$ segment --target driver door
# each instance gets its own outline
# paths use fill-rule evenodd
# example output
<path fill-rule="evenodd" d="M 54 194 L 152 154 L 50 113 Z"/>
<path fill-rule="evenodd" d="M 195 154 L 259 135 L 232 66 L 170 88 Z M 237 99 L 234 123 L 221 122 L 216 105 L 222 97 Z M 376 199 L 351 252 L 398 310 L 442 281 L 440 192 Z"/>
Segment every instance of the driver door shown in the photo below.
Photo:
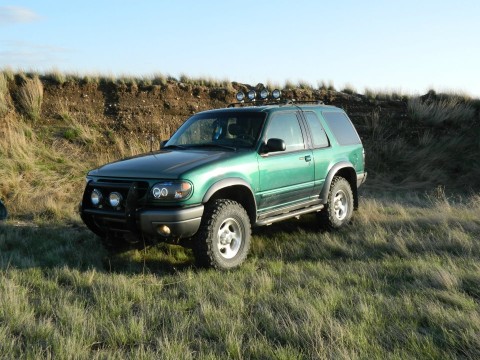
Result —
<path fill-rule="evenodd" d="M 287 111 L 273 114 L 268 121 L 266 132 L 264 138 L 265 143 L 272 138 L 282 139 L 286 145 L 286 150 L 259 155 L 259 187 L 258 206 L 260 211 L 267 211 L 305 201 L 311 196 L 314 184 L 314 174 L 313 155 L 311 150 L 307 148 L 304 131 L 300 124 L 300 117 L 297 111 Z"/>

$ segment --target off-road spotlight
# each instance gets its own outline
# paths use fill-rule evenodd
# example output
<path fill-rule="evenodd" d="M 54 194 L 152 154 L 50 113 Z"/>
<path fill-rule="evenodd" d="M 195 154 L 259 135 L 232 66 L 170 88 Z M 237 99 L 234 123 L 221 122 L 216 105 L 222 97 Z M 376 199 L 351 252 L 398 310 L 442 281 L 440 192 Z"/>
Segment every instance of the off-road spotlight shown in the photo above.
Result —
<path fill-rule="evenodd" d="M 237 91 L 236 98 L 238 102 L 242 102 L 244 100 L 245 96 L 245 94 L 241 91 L 239 91 L 238 93 Z"/>
<path fill-rule="evenodd" d="M 99 189 L 94 189 L 91 194 L 91 201 L 92 205 L 97 206 L 101 203 L 103 196 Z"/>
<path fill-rule="evenodd" d="M 273 89 L 272 96 L 275 99 L 279 99 L 281 95 L 281 91 L 279 89 L 275 89 L 274 91 Z"/>
<path fill-rule="evenodd" d="M 109 202 L 111 206 L 115 208 L 119 206 L 122 200 L 123 199 L 121 194 L 117 192 L 111 192 L 109 196 Z"/>
<path fill-rule="evenodd" d="M 261 90 L 260 94 L 260 98 L 263 100 L 267 99 L 268 95 L 269 97 L 269 93 L 268 89 L 265 88 Z"/>
<path fill-rule="evenodd" d="M 254 101 L 256 97 L 256 93 L 255 90 L 250 90 L 247 94 L 247 96 L 250 101 Z"/>

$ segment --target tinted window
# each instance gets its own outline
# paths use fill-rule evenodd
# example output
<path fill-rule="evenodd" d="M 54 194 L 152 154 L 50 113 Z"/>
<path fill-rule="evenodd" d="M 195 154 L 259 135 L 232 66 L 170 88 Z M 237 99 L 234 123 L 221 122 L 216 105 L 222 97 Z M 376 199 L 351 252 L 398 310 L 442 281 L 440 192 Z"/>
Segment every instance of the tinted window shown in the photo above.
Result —
<path fill-rule="evenodd" d="M 315 113 L 311 112 L 304 112 L 304 113 L 312 134 L 313 146 L 316 148 L 325 147 L 329 146 L 329 142 L 326 134 L 318 118 Z"/>
<path fill-rule="evenodd" d="M 270 121 L 267 132 L 266 139 L 276 138 L 284 140 L 286 147 L 286 151 L 293 151 L 297 150 L 304 149 L 304 143 L 302 134 L 300 126 L 297 117 L 295 113 L 282 113 L 280 114 L 275 114 Z"/>
<path fill-rule="evenodd" d="M 348 145 L 361 143 L 361 141 L 349 118 L 347 117 L 345 113 L 339 112 L 324 112 L 322 113 L 329 127 L 332 131 L 335 137 L 340 145 Z"/>

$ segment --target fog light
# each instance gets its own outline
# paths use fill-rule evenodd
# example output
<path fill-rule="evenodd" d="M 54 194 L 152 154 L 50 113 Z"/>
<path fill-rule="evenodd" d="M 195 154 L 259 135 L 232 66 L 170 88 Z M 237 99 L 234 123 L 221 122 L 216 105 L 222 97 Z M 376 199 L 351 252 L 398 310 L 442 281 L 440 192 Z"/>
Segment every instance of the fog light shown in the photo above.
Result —
<path fill-rule="evenodd" d="M 101 202 L 103 197 L 101 192 L 97 189 L 94 189 L 91 194 L 91 202 L 94 206 L 98 206 Z"/>
<path fill-rule="evenodd" d="M 109 196 L 109 202 L 112 207 L 116 207 L 119 206 L 122 200 L 123 199 L 121 194 L 117 192 L 111 192 Z"/>
<path fill-rule="evenodd" d="M 159 225 L 157 228 L 157 232 L 162 236 L 168 236 L 172 233 L 171 232 L 170 228 L 166 225 Z"/>

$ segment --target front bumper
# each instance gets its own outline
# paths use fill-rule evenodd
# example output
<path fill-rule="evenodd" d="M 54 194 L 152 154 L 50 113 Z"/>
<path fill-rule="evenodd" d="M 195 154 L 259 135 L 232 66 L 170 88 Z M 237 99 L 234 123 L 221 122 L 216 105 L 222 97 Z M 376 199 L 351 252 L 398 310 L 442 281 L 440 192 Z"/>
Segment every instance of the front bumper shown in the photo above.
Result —
<path fill-rule="evenodd" d="M 138 224 L 141 232 L 153 237 L 157 237 L 174 238 L 178 239 L 183 238 L 188 238 L 192 236 L 198 231 L 203 213 L 204 205 L 182 209 L 154 210 L 140 210 L 138 216 Z"/>
<path fill-rule="evenodd" d="M 84 209 L 80 206 L 81 216 L 87 226 L 95 233 L 103 237 L 108 233 L 140 233 L 152 238 L 164 238 L 181 239 L 193 236 L 198 231 L 203 213 L 204 205 L 194 207 L 189 208 L 167 209 L 149 209 L 145 210 L 139 209 L 132 215 L 127 214 L 96 209 Z"/>
<path fill-rule="evenodd" d="M 367 178 L 367 172 L 363 172 L 365 173 L 357 174 L 357 188 L 359 188 L 364 182 L 365 184 L 365 182 Z"/>
<path fill-rule="evenodd" d="M 138 235 L 142 234 L 150 238 L 181 239 L 191 237 L 198 231 L 205 206 L 199 205 L 188 207 L 167 207 L 147 205 L 146 196 L 149 184 L 145 182 L 114 181 L 108 180 L 105 181 L 90 181 L 86 186 L 80 208 L 80 215 L 88 228 L 101 237 L 105 237 L 109 234 L 133 233 Z M 121 202 L 120 206 L 112 207 L 107 200 L 112 191 L 119 193 L 125 200 Z M 98 190 L 102 195 L 100 203 L 93 207 L 90 199 L 93 189 Z"/>

